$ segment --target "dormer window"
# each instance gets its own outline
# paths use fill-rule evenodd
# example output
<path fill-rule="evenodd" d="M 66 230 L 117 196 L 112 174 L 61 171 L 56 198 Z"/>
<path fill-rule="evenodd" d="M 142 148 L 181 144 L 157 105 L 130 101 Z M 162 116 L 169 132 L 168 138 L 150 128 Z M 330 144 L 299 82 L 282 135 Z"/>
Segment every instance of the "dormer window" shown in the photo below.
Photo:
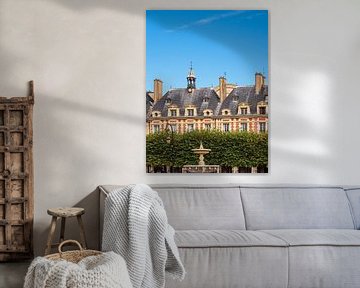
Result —
<path fill-rule="evenodd" d="M 194 106 L 190 106 L 192 107 L 187 107 L 185 110 L 185 116 L 187 116 L 192 117 L 197 116 L 196 109 Z"/>
<path fill-rule="evenodd" d="M 160 117 L 161 116 L 161 112 L 159 111 L 153 111 L 152 113 L 152 117 Z"/>
<path fill-rule="evenodd" d="M 166 104 L 169 104 L 167 105 L 171 104 L 171 99 L 169 98 L 166 99 Z"/>
<path fill-rule="evenodd" d="M 267 108 L 267 103 L 264 101 L 262 101 L 258 103 L 257 106 L 257 114 L 264 115 L 266 115 L 268 113 Z"/>
<path fill-rule="evenodd" d="M 210 109 L 207 109 L 203 110 L 203 115 L 205 116 L 209 116 L 213 115 L 213 111 Z"/>
<path fill-rule="evenodd" d="M 268 114 L 266 112 L 266 107 L 264 106 L 259 106 L 258 108 L 259 114 L 264 115 Z"/>
<path fill-rule="evenodd" d="M 235 95 L 234 97 L 233 95 L 233 101 L 239 101 L 239 96 Z"/>
<path fill-rule="evenodd" d="M 170 109 L 170 116 L 175 117 L 177 116 L 177 110 L 175 109 Z"/>
<path fill-rule="evenodd" d="M 238 107 L 238 114 L 245 115 L 249 114 L 250 112 L 249 106 L 248 103 L 244 102 L 242 103 L 240 103 Z"/>
<path fill-rule="evenodd" d="M 230 110 L 228 109 L 223 109 L 222 111 L 222 115 L 230 115 Z"/>
<path fill-rule="evenodd" d="M 168 116 L 171 117 L 177 117 L 179 114 L 179 109 L 177 108 L 168 108 Z"/>
<path fill-rule="evenodd" d="M 203 100 L 204 103 L 208 103 L 209 101 L 209 97 L 204 97 Z"/>

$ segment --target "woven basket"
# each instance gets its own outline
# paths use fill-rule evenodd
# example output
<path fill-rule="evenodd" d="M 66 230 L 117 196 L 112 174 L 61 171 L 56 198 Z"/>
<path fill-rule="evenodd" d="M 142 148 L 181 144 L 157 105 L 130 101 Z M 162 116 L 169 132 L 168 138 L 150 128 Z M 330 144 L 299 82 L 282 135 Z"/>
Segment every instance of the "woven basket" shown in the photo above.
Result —
<path fill-rule="evenodd" d="M 46 256 L 44 257 L 50 260 L 65 260 L 70 262 L 77 263 L 86 257 L 90 256 L 94 256 L 102 254 L 102 252 L 94 250 L 87 250 L 83 249 L 81 245 L 78 241 L 74 240 L 66 240 L 61 243 L 58 248 L 59 253 L 55 253 Z M 69 243 L 76 244 L 79 248 L 79 250 L 69 251 L 62 252 L 62 246 Z"/>

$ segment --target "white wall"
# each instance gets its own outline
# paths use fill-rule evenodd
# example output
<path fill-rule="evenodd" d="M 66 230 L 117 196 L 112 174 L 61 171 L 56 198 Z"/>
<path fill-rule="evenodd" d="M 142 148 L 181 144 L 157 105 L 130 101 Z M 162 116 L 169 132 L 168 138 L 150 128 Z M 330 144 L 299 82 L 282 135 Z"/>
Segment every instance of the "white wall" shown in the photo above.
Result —
<path fill-rule="evenodd" d="M 81 205 L 87 208 L 86 227 L 91 246 L 96 246 L 96 194 L 92 193 L 99 184 L 133 183 L 137 182 L 154 183 L 168 182 L 179 183 L 262 183 L 359 184 L 360 116 L 359 110 L 360 104 L 359 82 L 360 68 L 360 0 L 321 1 L 306 0 L 290 1 L 259 1 L 165 0 L 161 1 L 89 0 L 0 0 L 0 95 L 26 95 L 26 81 L 34 79 L 36 92 L 34 145 L 35 167 L 35 245 L 37 253 L 42 252 L 50 218 L 46 213 L 47 207 Z M 270 22 L 271 169 L 269 176 L 238 175 L 198 176 L 145 175 L 145 79 L 145 9 L 187 9 L 269 9 Z"/>

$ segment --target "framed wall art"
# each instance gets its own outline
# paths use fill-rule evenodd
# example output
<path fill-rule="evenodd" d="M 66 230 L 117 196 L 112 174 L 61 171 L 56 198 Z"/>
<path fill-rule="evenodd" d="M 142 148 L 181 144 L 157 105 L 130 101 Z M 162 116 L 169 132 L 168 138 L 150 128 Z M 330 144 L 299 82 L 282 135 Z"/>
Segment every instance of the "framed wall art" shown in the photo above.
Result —
<path fill-rule="evenodd" d="M 269 103 L 268 74 L 268 10 L 147 10 L 146 15 L 146 169 L 148 173 L 268 173 L 269 162 L 268 157 Z"/>

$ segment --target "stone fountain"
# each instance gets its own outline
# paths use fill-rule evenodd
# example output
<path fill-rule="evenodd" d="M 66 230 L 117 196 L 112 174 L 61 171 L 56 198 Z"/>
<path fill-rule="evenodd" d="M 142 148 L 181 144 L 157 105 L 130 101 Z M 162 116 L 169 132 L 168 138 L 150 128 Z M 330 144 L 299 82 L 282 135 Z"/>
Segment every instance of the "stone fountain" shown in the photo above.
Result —
<path fill-rule="evenodd" d="M 220 171 L 220 166 L 218 165 L 206 165 L 204 160 L 204 156 L 212 151 L 209 149 L 204 148 L 202 142 L 200 142 L 200 146 L 201 147 L 192 149 L 193 152 L 197 155 L 199 155 L 199 160 L 198 165 L 187 165 L 183 166 L 182 171 L 182 173 L 219 173 Z"/>

